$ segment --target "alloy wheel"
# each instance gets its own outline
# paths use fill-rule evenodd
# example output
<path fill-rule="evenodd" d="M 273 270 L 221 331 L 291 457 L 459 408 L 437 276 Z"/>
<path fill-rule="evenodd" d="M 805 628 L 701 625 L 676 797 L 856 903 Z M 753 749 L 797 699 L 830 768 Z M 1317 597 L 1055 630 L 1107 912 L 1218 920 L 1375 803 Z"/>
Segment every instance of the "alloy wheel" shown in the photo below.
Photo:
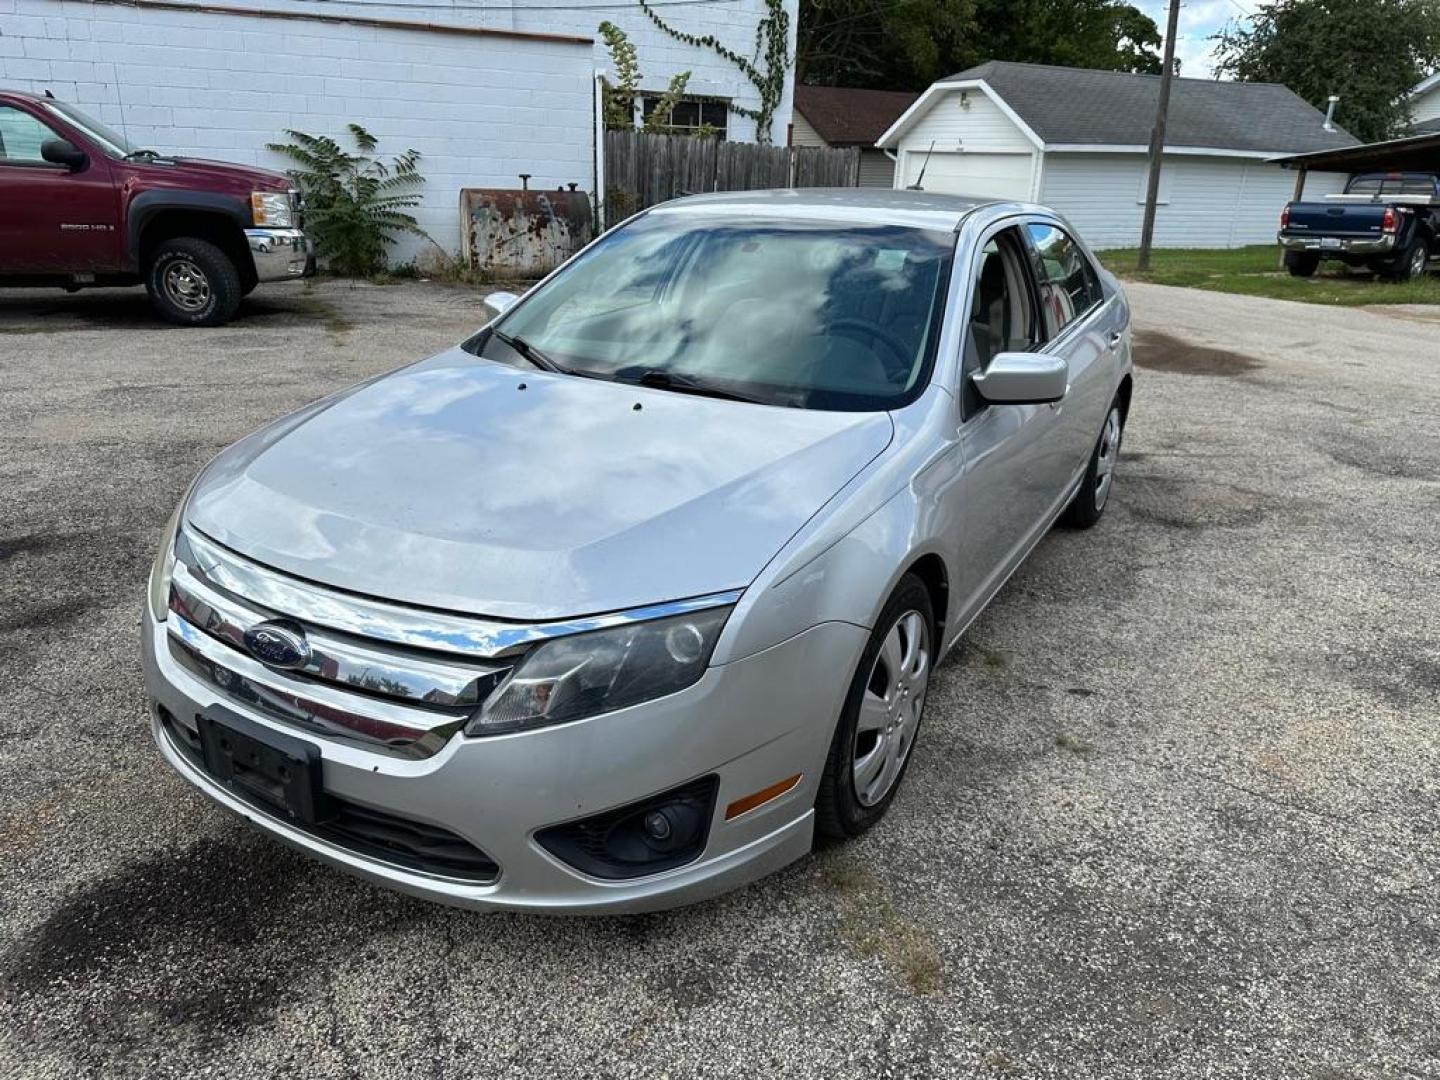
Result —
<path fill-rule="evenodd" d="M 1424 245 L 1420 244 L 1416 246 L 1411 256 L 1408 278 L 1415 279 L 1425 274 L 1428 260 L 1427 252 Z"/>
<path fill-rule="evenodd" d="M 164 269 L 162 284 L 167 299 L 180 308 L 187 311 L 201 311 L 210 303 L 211 291 L 209 280 L 202 270 L 191 260 L 182 258 L 171 261 Z"/>
<path fill-rule="evenodd" d="M 852 749 L 852 773 L 856 798 L 862 806 L 871 807 L 882 801 L 894 787 L 910 751 L 918 729 L 930 673 L 931 646 L 929 620 L 920 612 L 912 609 L 902 613 L 890 627 L 872 667 L 861 702 Z"/>
<path fill-rule="evenodd" d="M 1112 407 L 1106 419 L 1100 441 L 1096 464 L 1096 477 L 1094 491 L 1094 503 L 1096 511 L 1103 510 L 1112 486 L 1114 469 L 1117 463 L 1121 439 L 1121 426 L 1119 407 Z"/>

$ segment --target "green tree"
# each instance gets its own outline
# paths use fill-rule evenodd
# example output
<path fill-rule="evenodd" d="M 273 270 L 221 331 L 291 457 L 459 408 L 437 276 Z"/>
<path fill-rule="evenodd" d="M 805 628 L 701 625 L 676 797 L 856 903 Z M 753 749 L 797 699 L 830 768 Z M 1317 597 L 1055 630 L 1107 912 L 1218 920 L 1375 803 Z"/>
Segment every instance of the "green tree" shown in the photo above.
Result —
<path fill-rule="evenodd" d="M 1233 22 L 1216 36 L 1217 72 L 1245 81 L 1281 82 L 1322 110 L 1330 93 L 1341 96 L 1335 121 L 1363 141 L 1376 141 L 1404 134 L 1410 120 L 1403 95 L 1440 63 L 1440 0 L 1277 0 L 1273 5 L 1258 9 L 1249 25 Z"/>
<path fill-rule="evenodd" d="M 796 75 L 805 83 L 875 88 L 920 90 L 937 79 L 991 59 L 1149 73 L 1160 71 L 1160 32 L 1152 19 L 1125 0 L 802 0 Z"/>

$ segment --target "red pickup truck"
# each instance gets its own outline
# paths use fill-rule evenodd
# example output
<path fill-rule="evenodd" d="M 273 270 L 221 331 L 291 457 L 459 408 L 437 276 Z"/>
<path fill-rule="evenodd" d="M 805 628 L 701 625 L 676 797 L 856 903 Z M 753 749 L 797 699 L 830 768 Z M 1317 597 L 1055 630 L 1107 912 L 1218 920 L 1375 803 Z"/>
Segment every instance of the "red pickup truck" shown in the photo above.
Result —
<path fill-rule="evenodd" d="M 260 282 L 304 277 L 314 271 L 313 249 L 300 227 L 299 195 L 285 175 L 250 167 L 169 156 L 139 148 L 74 107 L 47 96 L 0 90 L 0 286 L 58 286 L 70 291 L 85 287 L 144 284 L 160 316 L 186 326 L 215 326 L 230 320 L 244 297 Z"/>

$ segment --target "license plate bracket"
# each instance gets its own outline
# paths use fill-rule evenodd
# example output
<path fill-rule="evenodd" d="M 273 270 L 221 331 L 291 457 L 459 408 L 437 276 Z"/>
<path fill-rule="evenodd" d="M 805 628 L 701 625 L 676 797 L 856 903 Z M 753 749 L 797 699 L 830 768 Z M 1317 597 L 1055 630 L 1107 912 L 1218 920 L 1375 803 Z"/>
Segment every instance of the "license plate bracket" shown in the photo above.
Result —
<path fill-rule="evenodd" d="M 316 824 L 328 815 L 321 777 L 321 754 L 317 747 L 303 739 L 276 732 L 218 705 L 196 716 L 205 768 L 217 781 L 267 808 L 304 824 Z"/>
<path fill-rule="evenodd" d="M 1321 237 L 1321 248 L 1329 250 L 1340 249 L 1343 245 L 1342 239 L 1337 237 Z"/>

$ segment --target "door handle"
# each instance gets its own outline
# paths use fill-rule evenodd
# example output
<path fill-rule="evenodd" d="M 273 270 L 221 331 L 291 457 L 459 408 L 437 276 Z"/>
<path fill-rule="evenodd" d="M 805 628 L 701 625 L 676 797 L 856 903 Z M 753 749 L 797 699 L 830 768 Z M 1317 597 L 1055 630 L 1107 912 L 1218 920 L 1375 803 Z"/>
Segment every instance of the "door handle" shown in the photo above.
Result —
<path fill-rule="evenodd" d="M 1123 338 L 1123 331 L 1112 331 L 1108 338 L 1108 342 L 1109 348 L 1114 349 L 1120 344 Z"/>

